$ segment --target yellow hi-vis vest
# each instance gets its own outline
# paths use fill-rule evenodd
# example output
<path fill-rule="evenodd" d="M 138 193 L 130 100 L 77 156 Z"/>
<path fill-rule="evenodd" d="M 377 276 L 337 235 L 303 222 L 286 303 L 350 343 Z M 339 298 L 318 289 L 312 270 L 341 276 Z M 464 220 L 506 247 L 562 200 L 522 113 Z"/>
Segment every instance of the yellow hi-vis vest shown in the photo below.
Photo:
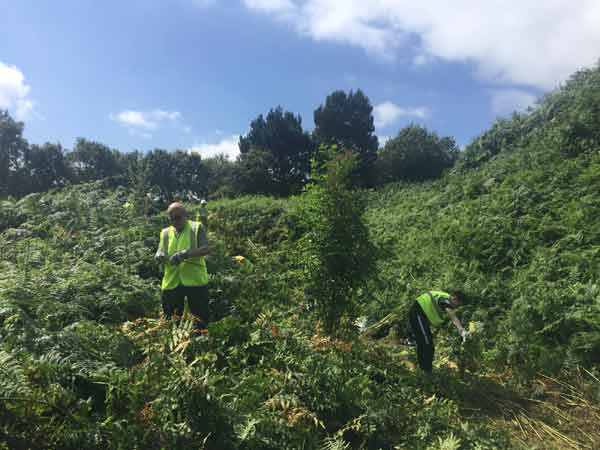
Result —
<path fill-rule="evenodd" d="M 165 263 L 161 289 L 166 290 L 174 289 L 181 284 L 184 286 L 203 286 L 208 284 L 208 275 L 204 256 L 186 258 L 178 265 L 171 264 L 168 260 Z M 197 222 L 187 221 L 180 233 L 176 233 L 175 227 L 171 226 L 166 228 L 161 231 L 161 249 L 168 258 L 180 251 L 196 249 L 198 240 L 198 234 L 201 224 Z"/>
<path fill-rule="evenodd" d="M 450 299 L 450 294 L 442 291 L 430 291 L 421 295 L 416 299 L 432 326 L 437 326 L 443 323 L 445 316 L 438 304 L 437 300 L 441 298 Z"/>

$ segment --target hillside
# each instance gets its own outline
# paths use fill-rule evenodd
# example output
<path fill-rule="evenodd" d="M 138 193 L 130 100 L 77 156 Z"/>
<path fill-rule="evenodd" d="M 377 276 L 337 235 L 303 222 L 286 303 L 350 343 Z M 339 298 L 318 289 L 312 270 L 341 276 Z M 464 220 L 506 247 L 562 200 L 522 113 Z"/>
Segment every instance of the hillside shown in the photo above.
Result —
<path fill-rule="evenodd" d="M 391 314 L 401 318 L 416 295 L 424 289 L 460 287 L 470 299 L 458 314 L 475 332 L 464 347 L 450 325 L 438 335 L 435 377 L 426 380 L 414 366 L 413 350 L 396 344 L 395 335 L 404 331 L 401 319 L 386 339 L 375 340 L 359 334 L 341 339 L 326 336 L 306 299 L 307 286 L 301 259 L 305 195 L 277 200 L 261 196 L 212 202 L 209 239 L 215 244 L 209 263 L 213 316 L 208 336 L 194 334 L 190 320 L 176 324 L 159 321 L 159 272 L 152 258 L 166 217 L 158 213 L 164 205 L 151 203 L 138 192 L 95 182 L 2 201 L 0 215 L 0 397 L 0 448 L 21 449 L 69 448 L 342 449 L 431 449 L 596 448 L 600 439 L 600 195 L 600 69 L 577 73 L 563 88 L 547 96 L 533 111 L 498 122 L 468 147 L 458 166 L 438 181 L 415 184 L 397 184 L 357 194 L 368 205 L 364 219 L 377 252 L 376 266 L 358 293 L 360 314 L 371 324 Z M 252 270 L 241 269 L 231 257 L 242 254 L 255 264 Z"/>

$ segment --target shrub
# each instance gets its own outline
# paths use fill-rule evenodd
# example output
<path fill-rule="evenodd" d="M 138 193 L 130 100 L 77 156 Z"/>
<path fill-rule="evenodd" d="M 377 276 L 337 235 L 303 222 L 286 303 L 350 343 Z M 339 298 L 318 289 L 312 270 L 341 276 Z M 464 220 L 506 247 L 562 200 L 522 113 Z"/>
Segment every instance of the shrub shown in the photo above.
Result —
<path fill-rule="evenodd" d="M 353 318 L 356 314 L 362 282 L 369 276 L 374 260 L 374 248 L 369 240 L 368 231 L 362 218 L 366 205 L 364 197 L 350 188 L 350 175 L 354 168 L 356 158 L 351 152 L 338 153 L 336 147 L 320 146 L 319 159 L 313 163 L 312 182 L 303 198 L 304 202 L 300 216 L 305 225 L 306 233 L 302 241 L 305 268 L 308 280 L 308 295 L 328 333 L 341 332 L 339 325 L 345 320 Z"/>

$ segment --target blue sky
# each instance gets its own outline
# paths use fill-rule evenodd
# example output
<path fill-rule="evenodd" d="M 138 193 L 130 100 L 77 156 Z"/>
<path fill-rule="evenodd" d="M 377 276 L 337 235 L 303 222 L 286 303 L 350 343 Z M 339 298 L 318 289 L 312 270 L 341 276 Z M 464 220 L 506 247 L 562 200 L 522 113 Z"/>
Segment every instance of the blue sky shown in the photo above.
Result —
<path fill-rule="evenodd" d="M 227 0 L 101 1 L 0 0 L 0 106 L 26 122 L 26 137 L 32 142 L 60 142 L 69 149 L 77 137 L 92 139 L 121 150 L 193 149 L 208 157 L 218 151 L 235 156 L 237 136 L 247 132 L 250 120 L 278 105 L 301 115 L 306 129 L 313 129 L 313 111 L 334 89 L 363 89 L 375 108 L 376 132 L 382 138 L 395 135 L 401 127 L 411 122 L 422 123 L 441 134 L 453 136 L 462 146 L 490 125 L 494 118 L 532 104 L 536 97 L 558 85 L 575 70 L 595 63 L 600 56 L 600 4 L 597 0 L 563 1 L 512 0 L 483 2 L 471 0 L 410 2 L 401 0 Z"/>

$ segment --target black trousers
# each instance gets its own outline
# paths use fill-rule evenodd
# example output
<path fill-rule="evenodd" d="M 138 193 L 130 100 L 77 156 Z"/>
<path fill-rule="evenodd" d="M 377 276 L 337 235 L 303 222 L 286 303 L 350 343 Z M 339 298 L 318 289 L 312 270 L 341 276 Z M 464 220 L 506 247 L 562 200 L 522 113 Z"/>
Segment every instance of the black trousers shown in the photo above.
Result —
<path fill-rule="evenodd" d="M 429 321 L 419 304 L 416 301 L 409 312 L 409 324 L 411 332 L 416 342 L 417 355 L 420 368 L 427 372 L 432 372 L 432 366 L 434 355 L 434 344 Z"/>
<path fill-rule="evenodd" d="M 208 286 L 189 286 L 178 285 L 175 289 L 165 290 L 162 291 L 161 299 L 164 315 L 169 320 L 173 315 L 180 316 L 184 313 L 184 301 L 187 296 L 187 298 L 191 313 L 195 316 L 197 323 L 197 328 L 206 328 L 209 320 L 209 301 Z"/>

